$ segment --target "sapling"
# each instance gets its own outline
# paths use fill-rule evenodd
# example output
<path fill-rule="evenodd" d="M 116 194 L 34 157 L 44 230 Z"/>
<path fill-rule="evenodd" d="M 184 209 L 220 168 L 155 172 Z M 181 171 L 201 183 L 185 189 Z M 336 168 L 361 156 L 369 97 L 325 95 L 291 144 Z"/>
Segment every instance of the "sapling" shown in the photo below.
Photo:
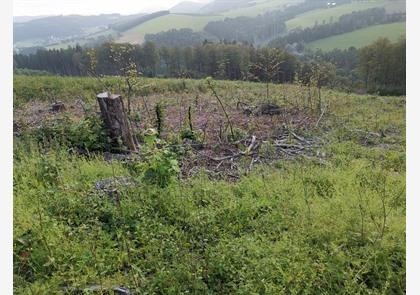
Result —
<path fill-rule="evenodd" d="M 316 87 L 318 91 L 318 99 L 317 108 L 320 115 L 322 112 L 322 105 L 321 88 L 324 86 L 328 85 L 332 80 L 335 74 L 335 69 L 333 65 L 329 63 L 313 63 L 311 67 L 311 70 L 310 83 Z"/>
<path fill-rule="evenodd" d="M 157 103 L 155 107 L 156 117 L 156 124 L 158 136 L 161 137 L 163 129 L 163 115 L 163 107 L 161 103 Z"/>
<path fill-rule="evenodd" d="M 211 78 L 207 78 L 206 80 L 209 87 L 219 103 L 223 111 L 228 123 L 230 130 L 232 140 L 235 138 L 233 130 L 233 127 L 229 116 L 220 98 L 215 89 L 214 85 L 212 84 L 212 80 Z"/>
<path fill-rule="evenodd" d="M 281 66 L 284 62 L 280 59 L 282 59 L 281 52 L 277 49 L 264 49 L 258 56 L 258 61 L 253 65 L 251 69 L 254 79 L 261 80 L 266 83 L 266 99 L 269 100 L 269 84 L 273 82 L 276 77 L 281 73 L 284 77 L 284 72 L 280 70 Z"/>
<path fill-rule="evenodd" d="M 189 127 L 191 134 L 194 134 L 193 129 L 192 119 L 192 115 L 191 106 L 189 106 L 188 111 L 188 121 Z"/>
<path fill-rule="evenodd" d="M 126 44 L 122 45 L 118 44 L 111 44 L 110 49 L 111 53 L 111 57 L 116 64 L 119 65 L 118 74 L 123 80 L 125 84 L 125 90 L 127 98 L 128 104 L 128 114 L 131 115 L 131 101 L 134 87 L 139 83 L 138 79 L 139 73 L 137 69 L 137 66 L 132 59 L 134 48 L 132 45 L 128 45 Z"/>

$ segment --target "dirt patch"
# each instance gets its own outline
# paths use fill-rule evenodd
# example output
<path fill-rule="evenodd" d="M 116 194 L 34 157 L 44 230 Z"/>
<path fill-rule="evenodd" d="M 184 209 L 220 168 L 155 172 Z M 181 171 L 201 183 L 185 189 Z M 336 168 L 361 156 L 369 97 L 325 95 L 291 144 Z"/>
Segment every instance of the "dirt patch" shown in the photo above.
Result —
<path fill-rule="evenodd" d="M 245 104 L 250 111 L 244 111 L 244 105 L 233 102 L 224 105 L 233 128 L 233 139 L 228 121 L 217 100 L 208 94 L 203 94 L 199 97 L 182 94 L 178 94 L 171 97 L 160 95 L 152 95 L 148 97 L 140 97 L 133 99 L 131 103 L 132 109 L 130 115 L 134 132 L 140 133 L 148 128 L 156 126 L 156 117 L 155 108 L 158 103 L 163 104 L 163 128 L 161 137 L 174 147 L 178 146 L 188 151 L 181 159 L 182 177 L 189 177 L 203 171 L 215 178 L 225 178 L 235 179 L 244 173 L 248 173 L 256 164 L 271 164 L 279 160 L 289 160 L 297 157 L 314 158 L 321 159 L 319 148 L 321 144 L 321 139 L 310 135 L 317 124 L 319 117 L 307 110 L 291 106 L 281 106 L 271 103 Z M 51 109 L 51 104 L 39 102 L 30 103 L 15 111 L 15 118 L 17 122 L 30 128 L 36 128 L 55 116 L 61 116 L 65 115 L 76 119 L 84 117 L 87 106 L 79 101 L 67 102 L 65 107 L 57 111 Z M 195 139 L 188 139 L 184 138 L 182 142 L 173 143 L 174 136 L 179 138 L 183 131 L 190 129 L 191 125 Z M 104 154 L 105 158 L 119 159 L 119 155 L 111 154 Z M 90 105 L 90 109 L 99 113 L 98 105 Z M 122 160 L 127 160 L 125 154 Z"/>

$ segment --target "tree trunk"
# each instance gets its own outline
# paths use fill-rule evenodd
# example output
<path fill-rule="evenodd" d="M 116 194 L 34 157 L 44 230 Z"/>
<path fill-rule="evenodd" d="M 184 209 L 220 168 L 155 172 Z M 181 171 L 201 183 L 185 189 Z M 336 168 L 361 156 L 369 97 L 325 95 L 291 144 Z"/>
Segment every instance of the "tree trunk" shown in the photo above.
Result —
<path fill-rule="evenodd" d="M 130 127 L 130 124 L 125 111 L 123 101 L 121 95 L 115 95 L 105 92 L 97 95 L 97 100 L 99 104 L 101 112 L 102 117 L 104 121 L 112 136 L 113 140 L 120 138 L 125 146 L 131 151 L 137 151 L 137 146 Z"/>

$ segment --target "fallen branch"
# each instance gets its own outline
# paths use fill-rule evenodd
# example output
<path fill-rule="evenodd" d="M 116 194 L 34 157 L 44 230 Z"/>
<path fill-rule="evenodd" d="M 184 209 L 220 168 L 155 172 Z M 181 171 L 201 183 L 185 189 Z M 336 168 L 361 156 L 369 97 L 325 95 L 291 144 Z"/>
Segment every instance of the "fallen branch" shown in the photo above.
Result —
<path fill-rule="evenodd" d="M 305 147 L 300 145 L 287 144 L 281 143 L 277 143 L 276 141 L 275 146 L 283 148 L 288 148 L 286 149 L 295 148 L 301 150 L 305 149 Z"/>
<path fill-rule="evenodd" d="M 324 114 L 327 107 L 326 107 L 322 110 L 321 114 L 316 123 L 315 128 L 317 128 Z"/>
<path fill-rule="evenodd" d="M 365 133 L 365 134 L 379 137 L 383 137 L 385 136 L 384 134 L 380 134 L 375 132 L 367 131 L 359 129 L 350 129 L 346 127 L 344 128 L 351 132 Z"/>

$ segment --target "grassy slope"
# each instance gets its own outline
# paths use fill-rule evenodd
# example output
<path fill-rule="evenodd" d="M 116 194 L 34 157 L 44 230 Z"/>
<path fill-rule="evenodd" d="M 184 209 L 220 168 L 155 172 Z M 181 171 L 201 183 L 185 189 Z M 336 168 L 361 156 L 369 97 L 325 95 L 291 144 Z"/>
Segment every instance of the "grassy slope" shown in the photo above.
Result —
<path fill-rule="evenodd" d="M 286 22 L 287 29 L 290 30 L 300 27 L 304 28 L 313 26 L 316 22 L 321 23 L 324 21 L 329 22 L 331 18 L 335 21 L 342 15 L 350 13 L 353 11 L 357 11 L 377 7 L 385 7 L 385 0 L 372 0 L 374 1 L 362 2 L 355 2 L 348 4 L 341 5 L 337 7 L 328 9 L 319 9 L 315 10 L 299 15 L 292 19 Z"/>
<path fill-rule="evenodd" d="M 143 42 L 144 35 L 148 33 L 156 33 L 172 29 L 189 28 L 197 31 L 202 30 L 207 23 L 211 21 L 221 20 L 226 17 L 249 16 L 255 16 L 275 9 L 279 9 L 287 4 L 301 2 L 301 0 L 268 0 L 266 1 L 258 1 L 255 6 L 247 8 L 242 8 L 229 11 L 216 16 L 196 16 L 177 14 L 173 14 L 160 17 L 140 25 L 125 32 L 122 37 L 117 40 L 120 42 L 126 42 L 139 43 Z"/>
<path fill-rule="evenodd" d="M 396 41 L 401 36 L 405 35 L 405 28 L 406 22 L 400 22 L 398 23 L 386 24 L 382 25 L 370 26 L 370 27 L 339 35 L 326 38 L 315 41 L 308 44 L 307 47 L 313 49 L 321 49 L 325 51 L 331 50 L 335 48 L 342 49 L 346 49 L 352 46 L 359 48 L 371 44 L 375 40 L 381 37 L 386 37 L 392 41 Z"/>
<path fill-rule="evenodd" d="M 92 41 L 87 39 L 93 38 L 97 38 L 101 36 L 103 36 L 107 37 L 110 35 L 112 35 L 114 39 L 117 35 L 118 37 L 118 32 L 114 30 L 110 29 L 105 30 L 97 32 L 89 35 L 84 38 L 78 39 L 74 41 L 64 42 L 57 44 L 52 45 L 45 47 L 48 49 L 65 49 L 69 46 L 81 45 L 82 46 L 90 42 L 90 41 Z"/>
<path fill-rule="evenodd" d="M 322 97 L 329 107 L 320 124 L 319 136 L 325 136 L 326 145 L 318 148 L 327 154 L 322 164 L 304 158 L 292 161 L 281 161 L 272 167 L 262 167 L 235 183 L 212 181 L 200 176 L 181 182 L 174 181 L 167 189 L 146 185 L 141 179 L 136 187 L 129 187 L 121 193 L 121 207 L 95 190 L 94 185 L 98 179 L 130 175 L 130 167 L 118 162 L 106 162 L 101 155 L 89 157 L 69 153 L 67 148 L 53 148 L 47 152 L 37 148 L 32 137 L 18 137 L 14 142 L 14 285 L 16 294 L 49 294 L 58 292 L 60 286 L 79 287 L 100 283 L 105 286 L 122 285 L 133 289 L 136 276 L 139 294 L 347 294 L 404 294 L 405 274 L 405 97 L 381 97 L 349 94 L 325 90 Z M 81 93 L 89 100 L 84 102 L 95 106 L 94 94 L 101 90 L 94 79 L 83 78 L 29 77 L 16 76 L 14 80 L 15 94 L 15 113 L 25 109 L 26 101 L 31 100 L 22 116 L 57 116 L 34 108 L 47 91 L 69 104 Z M 182 92 L 182 81 L 153 79 L 143 82 L 156 84 L 147 97 L 149 105 L 158 102 L 173 103 L 180 99 L 193 107 L 193 113 L 198 114 L 194 102 L 196 96 L 214 100 L 209 92 L 203 89 L 204 81 L 185 81 L 188 93 Z M 262 101 L 265 90 L 264 84 L 216 81 L 216 89 L 227 104 L 235 108 L 236 99 Z M 286 96 L 292 106 L 303 106 L 307 91 L 292 85 L 271 85 L 272 99 L 281 104 Z M 366 143 L 363 131 L 354 133 L 342 127 L 378 132 L 383 129 L 387 135 Z M 382 199 L 388 212 L 383 237 L 382 233 Z M 107 85 L 118 88 L 116 79 L 107 77 Z"/>
<path fill-rule="evenodd" d="M 250 16 L 256 16 L 260 14 L 274 10 L 282 9 L 285 5 L 290 4 L 296 4 L 304 1 L 302 0 L 269 0 L 265 1 L 261 1 L 257 2 L 255 6 L 243 8 L 228 11 L 222 14 L 223 15 L 227 17 Z"/>
<path fill-rule="evenodd" d="M 152 34 L 172 29 L 189 28 L 195 31 L 199 31 L 203 29 L 206 24 L 211 21 L 216 20 L 222 19 L 222 16 L 197 16 L 177 14 L 172 14 L 160 17 L 159 17 L 144 23 L 129 30 L 123 33 L 122 37 L 117 40 L 120 42 L 126 42 L 139 43 L 143 42 L 144 36 L 148 33 Z"/>

